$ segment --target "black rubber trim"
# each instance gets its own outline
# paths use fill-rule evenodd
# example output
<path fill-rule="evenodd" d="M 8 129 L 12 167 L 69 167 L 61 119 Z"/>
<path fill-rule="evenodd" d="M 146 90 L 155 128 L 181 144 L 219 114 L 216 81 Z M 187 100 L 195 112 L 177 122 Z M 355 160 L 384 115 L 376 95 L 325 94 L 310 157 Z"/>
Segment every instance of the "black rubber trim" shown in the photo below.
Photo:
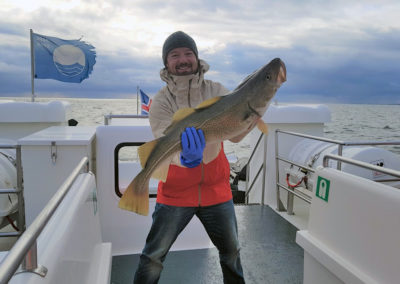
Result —
<path fill-rule="evenodd" d="M 124 142 L 117 145 L 114 150 L 114 184 L 115 192 L 118 197 L 122 197 L 122 194 L 119 189 L 119 165 L 118 160 L 119 162 L 118 156 L 120 149 L 127 146 L 140 146 L 145 143 L 143 142 Z M 153 198 L 157 197 L 157 194 L 149 194 L 150 199 L 151 198 Z"/>

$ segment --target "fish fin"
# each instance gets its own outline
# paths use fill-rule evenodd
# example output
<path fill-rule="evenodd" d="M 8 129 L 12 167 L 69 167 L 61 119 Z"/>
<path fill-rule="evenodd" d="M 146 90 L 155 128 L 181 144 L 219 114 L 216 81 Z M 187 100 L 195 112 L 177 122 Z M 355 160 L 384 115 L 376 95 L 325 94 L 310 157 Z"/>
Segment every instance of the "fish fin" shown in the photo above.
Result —
<path fill-rule="evenodd" d="M 222 98 L 219 96 L 215 97 L 214 97 L 210 99 L 208 99 L 204 101 L 198 105 L 197 105 L 195 109 L 203 109 L 208 107 L 214 104 Z"/>
<path fill-rule="evenodd" d="M 241 82 L 239 84 L 233 91 L 233 92 L 240 89 L 243 86 L 249 81 L 250 81 L 251 78 L 255 76 L 253 75 L 257 73 L 259 69 L 250 74 Z"/>
<path fill-rule="evenodd" d="M 266 136 L 268 133 L 268 127 L 266 123 L 260 119 L 258 119 L 258 120 L 251 124 L 249 128 L 237 136 L 230 139 L 229 140 L 234 143 L 237 143 L 241 141 L 255 126 L 257 126 L 259 130 L 263 132 Z"/>
<path fill-rule="evenodd" d="M 140 163 L 143 169 L 145 166 L 147 161 L 150 154 L 151 153 L 158 142 L 158 138 L 154 140 L 150 141 L 142 145 L 138 148 L 138 153 L 140 161 Z"/>
<path fill-rule="evenodd" d="M 134 189 L 137 188 L 137 177 L 135 177 L 131 183 L 130 183 L 125 191 L 122 196 L 117 206 L 122 209 L 134 212 L 141 215 L 147 216 L 149 212 L 149 188 L 147 183 L 145 189 L 140 191 Z"/>
<path fill-rule="evenodd" d="M 193 108 L 181 108 L 183 109 L 179 109 L 176 113 L 175 111 L 174 115 L 173 115 L 171 124 L 164 130 L 163 134 L 167 134 L 167 133 L 175 124 L 181 120 L 182 120 L 191 114 L 195 112 L 195 109 Z"/>
<path fill-rule="evenodd" d="M 259 119 L 257 123 L 257 125 L 258 129 L 266 135 L 268 134 L 268 127 L 266 123 L 261 119 Z"/>
<path fill-rule="evenodd" d="M 172 123 L 179 121 L 185 118 L 196 111 L 195 110 L 194 108 L 189 108 L 190 107 L 186 108 L 182 108 L 175 112 L 172 119 Z"/>
<path fill-rule="evenodd" d="M 172 118 L 172 121 L 170 125 L 165 129 L 163 133 L 166 134 L 170 128 L 171 129 L 175 124 L 175 123 L 182 120 L 197 110 L 203 109 L 208 107 L 212 105 L 221 99 L 222 98 L 218 96 L 210 99 L 208 99 L 199 104 L 196 108 L 182 108 L 175 112 Z"/>

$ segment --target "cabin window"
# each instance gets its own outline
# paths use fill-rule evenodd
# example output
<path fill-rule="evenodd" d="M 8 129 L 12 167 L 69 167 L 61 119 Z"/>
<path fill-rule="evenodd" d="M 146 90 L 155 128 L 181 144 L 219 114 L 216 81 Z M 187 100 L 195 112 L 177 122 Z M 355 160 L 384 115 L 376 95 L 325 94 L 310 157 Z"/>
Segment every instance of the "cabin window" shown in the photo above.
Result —
<path fill-rule="evenodd" d="M 129 174 L 135 172 L 141 168 L 140 163 L 137 152 L 138 147 L 145 143 L 131 142 L 125 142 L 119 144 L 115 147 L 114 154 L 114 172 L 115 182 L 114 180 L 115 187 L 115 191 L 116 195 L 120 197 L 122 196 L 121 189 L 125 189 L 134 177 Z"/>

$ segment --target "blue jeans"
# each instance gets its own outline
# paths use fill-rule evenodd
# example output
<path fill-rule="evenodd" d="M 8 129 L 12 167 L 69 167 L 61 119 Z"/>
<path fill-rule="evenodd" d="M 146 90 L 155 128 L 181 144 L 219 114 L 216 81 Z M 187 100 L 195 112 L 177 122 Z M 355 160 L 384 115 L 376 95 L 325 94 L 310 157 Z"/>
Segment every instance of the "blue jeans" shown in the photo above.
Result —
<path fill-rule="evenodd" d="M 157 203 L 154 212 L 152 216 L 153 220 L 152 226 L 146 240 L 146 244 L 140 257 L 139 265 L 135 274 L 134 283 L 141 284 L 154 283 L 158 283 L 163 266 L 162 264 L 170 248 L 176 239 L 195 214 L 199 218 L 211 240 L 218 250 L 224 279 L 224 283 L 244 283 L 243 273 L 240 259 L 236 217 L 232 200 L 216 205 L 204 207 L 177 207 Z"/>

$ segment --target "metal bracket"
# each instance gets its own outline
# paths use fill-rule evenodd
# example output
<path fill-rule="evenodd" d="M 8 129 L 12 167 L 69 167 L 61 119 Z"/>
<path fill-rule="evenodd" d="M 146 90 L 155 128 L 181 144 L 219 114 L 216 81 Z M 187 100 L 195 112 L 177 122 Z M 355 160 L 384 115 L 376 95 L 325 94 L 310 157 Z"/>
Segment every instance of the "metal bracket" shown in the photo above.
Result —
<path fill-rule="evenodd" d="M 35 241 L 27 253 L 21 264 L 21 265 L 20 269 L 14 274 L 27 273 L 25 272 L 37 274 L 42 277 L 45 277 L 48 271 L 48 270 L 45 266 L 37 264 L 37 242 Z"/>
<path fill-rule="evenodd" d="M 41 265 L 40 264 L 37 268 L 33 269 L 21 269 L 16 272 L 15 271 L 15 275 L 23 273 L 33 273 L 38 275 L 44 278 L 46 275 L 48 271 L 48 270 L 45 266 Z"/>
<path fill-rule="evenodd" d="M 56 142 L 54 141 L 51 142 L 51 147 L 50 152 L 52 163 L 55 164 L 57 159 L 57 149 Z"/>

